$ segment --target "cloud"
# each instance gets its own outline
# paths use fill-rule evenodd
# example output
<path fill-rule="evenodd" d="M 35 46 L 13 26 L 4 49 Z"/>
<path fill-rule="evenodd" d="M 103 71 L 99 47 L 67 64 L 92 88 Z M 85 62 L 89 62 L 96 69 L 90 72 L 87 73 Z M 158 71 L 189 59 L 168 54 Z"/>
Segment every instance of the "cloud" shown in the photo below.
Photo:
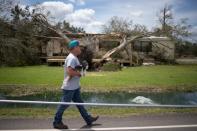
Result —
<path fill-rule="evenodd" d="M 75 3 L 77 1 L 75 0 L 69 0 L 70 2 Z"/>
<path fill-rule="evenodd" d="M 197 42 L 197 26 L 195 26 L 191 28 L 191 35 L 190 40 L 193 42 Z"/>
<path fill-rule="evenodd" d="M 101 30 L 104 24 L 102 22 L 96 21 L 94 21 L 90 23 L 86 26 L 86 31 L 90 33 L 96 33 L 101 32 Z"/>
<path fill-rule="evenodd" d="M 192 27 L 191 32 L 196 35 L 197 35 L 197 26 L 193 26 L 195 27 Z"/>
<path fill-rule="evenodd" d="M 105 23 L 113 16 L 119 16 L 125 18 L 132 19 L 134 23 L 142 24 L 148 27 L 148 29 L 152 29 L 153 27 L 158 26 L 158 20 L 157 16 L 159 12 L 159 10 L 163 8 L 165 4 L 172 5 L 172 11 L 174 20 L 178 20 L 185 17 L 189 18 L 188 23 L 192 25 L 197 25 L 196 21 L 195 21 L 197 17 L 196 12 L 196 8 L 195 10 L 190 8 L 191 4 L 196 5 L 190 0 L 135 0 L 123 0 L 125 1 L 117 0 L 58 0 L 54 1 L 44 0 L 37 0 L 40 1 L 49 1 L 41 3 L 41 5 L 51 12 L 51 16 L 55 18 L 55 22 L 65 20 L 70 22 L 71 24 L 79 27 L 80 26 L 89 31 L 91 30 L 93 31 L 98 29 L 96 28 Z M 185 7 L 189 8 L 185 11 Z"/>
<path fill-rule="evenodd" d="M 46 14 L 48 12 L 50 12 L 49 17 L 48 17 L 51 24 L 55 24 L 55 23 L 64 21 L 64 20 L 68 22 L 72 25 L 76 27 L 80 27 L 84 28 L 85 31 L 91 33 L 95 33 L 99 31 L 99 28 L 104 24 L 101 22 L 96 20 L 95 17 L 95 10 L 87 8 L 74 10 L 74 5 L 70 3 L 68 4 L 58 1 L 47 1 L 49 2 L 44 2 L 39 5 L 39 7 L 43 8 L 43 12 Z M 83 0 L 71 0 L 69 1 L 75 2 L 79 2 L 83 3 L 85 1 Z"/>
<path fill-rule="evenodd" d="M 96 12 L 92 9 L 81 9 L 77 10 L 71 14 L 67 15 L 66 19 L 67 19 L 70 24 L 78 27 L 82 27 L 88 32 L 93 33 L 97 33 L 95 32 L 100 30 L 98 29 L 104 24 L 101 22 L 97 21 L 94 19 L 95 13 Z"/>
<path fill-rule="evenodd" d="M 133 11 L 129 13 L 131 16 L 137 17 L 141 17 L 143 15 L 143 11 Z"/>
<path fill-rule="evenodd" d="M 71 2 L 75 4 L 81 5 L 85 5 L 85 0 L 68 0 Z"/>
<path fill-rule="evenodd" d="M 81 5 L 85 5 L 85 0 L 78 0 L 78 3 Z"/>
<path fill-rule="evenodd" d="M 95 13 L 95 11 L 91 9 L 81 9 L 77 10 L 71 14 L 70 14 L 66 17 L 70 23 L 71 22 L 80 21 L 82 23 L 87 23 L 92 21 L 93 19 L 93 17 Z"/>
<path fill-rule="evenodd" d="M 60 21 L 63 21 L 66 16 L 67 15 L 73 12 L 74 8 L 72 4 L 66 4 L 62 2 L 58 1 L 49 1 L 51 2 L 47 1 L 49 2 L 44 2 L 38 5 L 37 6 L 41 8 L 42 8 L 42 12 L 45 14 L 48 14 L 49 11 L 49 18 L 53 18 L 49 20 L 53 23 L 51 24 L 54 24 Z"/>
<path fill-rule="evenodd" d="M 74 8 L 72 4 L 66 4 L 62 2 L 58 1 L 51 1 L 49 2 L 44 2 L 41 4 L 39 5 L 41 6 L 45 8 L 45 9 L 50 11 L 53 12 L 53 11 L 59 13 L 63 13 L 61 12 L 67 13 L 65 14 L 72 13 L 73 12 L 73 8 Z"/>

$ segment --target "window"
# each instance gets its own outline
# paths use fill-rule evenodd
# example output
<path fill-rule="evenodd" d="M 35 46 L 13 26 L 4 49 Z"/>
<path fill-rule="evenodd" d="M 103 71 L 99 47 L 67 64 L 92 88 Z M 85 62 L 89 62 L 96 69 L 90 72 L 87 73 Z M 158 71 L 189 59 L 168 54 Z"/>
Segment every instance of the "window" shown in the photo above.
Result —
<path fill-rule="evenodd" d="M 143 52 L 149 53 L 147 52 L 152 52 L 152 42 L 148 41 L 136 41 L 133 46 L 134 51 Z"/>

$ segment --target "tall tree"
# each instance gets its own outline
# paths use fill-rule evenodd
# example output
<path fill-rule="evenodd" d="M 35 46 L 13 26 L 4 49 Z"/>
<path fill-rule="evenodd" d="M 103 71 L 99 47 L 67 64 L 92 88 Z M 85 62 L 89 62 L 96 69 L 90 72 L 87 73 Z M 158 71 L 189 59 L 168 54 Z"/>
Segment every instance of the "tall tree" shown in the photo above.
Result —
<path fill-rule="evenodd" d="M 158 17 L 157 15 L 160 26 L 156 28 L 155 29 L 155 35 L 162 36 L 167 36 L 176 40 L 181 39 L 190 35 L 191 34 L 189 30 L 191 27 L 192 26 L 188 24 L 188 20 L 187 18 L 183 18 L 181 19 L 177 22 L 174 21 L 173 13 L 172 12 L 172 8 L 174 8 L 170 5 L 168 5 L 166 4 L 160 11 Z"/>
<path fill-rule="evenodd" d="M 164 34 L 165 34 L 169 31 L 170 27 L 169 26 L 171 23 L 173 18 L 172 11 L 172 6 L 166 4 L 163 9 L 160 10 L 159 22 L 160 22 L 162 26 L 161 29 Z"/>
<path fill-rule="evenodd" d="M 133 24 L 133 21 L 128 19 L 125 19 L 121 17 L 115 16 L 114 16 L 107 22 L 109 23 L 105 23 L 107 24 L 103 26 L 103 32 L 106 33 L 115 33 L 127 35 L 134 35 L 141 34 L 149 32 L 148 31 L 146 27 L 146 26 L 138 24 Z"/>
<path fill-rule="evenodd" d="M 160 27 L 155 28 L 154 34 L 158 36 L 167 36 L 174 40 L 175 44 L 175 51 L 178 56 L 180 56 L 185 53 L 188 49 L 189 48 L 185 48 L 186 46 L 184 44 L 186 40 L 185 38 L 190 36 L 191 34 L 190 30 L 191 26 L 191 25 L 188 24 L 188 18 L 181 18 L 180 20 L 176 20 L 175 22 L 175 17 L 172 16 L 174 16 L 172 11 L 173 7 L 170 5 L 165 5 L 160 11 L 158 16 L 158 20 L 160 25 Z"/>
<path fill-rule="evenodd" d="M 132 42 L 139 38 L 143 37 L 144 36 L 148 35 L 148 33 L 147 29 L 144 25 L 136 24 L 134 25 L 132 21 L 133 20 L 125 19 L 124 19 L 120 17 L 114 16 L 114 18 L 113 16 L 105 26 L 104 24 L 103 31 L 106 33 L 114 33 L 121 34 L 122 40 L 120 41 L 120 45 L 110 50 L 104 55 L 103 56 L 99 62 L 101 63 L 105 61 L 114 54 L 115 54 L 121 51 L 121 50 L 125 50 L 127 54 L 129 59 L 130 65 L 133 65 L 133 57 L 137 58 L 133 52 L 132 51 Z"/>
<path fill-rule="evenodd" d="M 0 23 L 2 30 L 0 30 L 0 44 L 1 48 L 0 53 L 1 54 L 0 65 L 8 65 L 13 66 L 35 64 L 39 62 L 38 52 L 36 47 L 36 43 L 38 43 L 38 42 L 34 36 L 33 38 L 34 30 L 34 25 L 30 18 L 30 12 L 28 7 L 27 6 L 24 10 L 19 6 L 17 5 L 11 9 L 9 13 L 11 17 L 7 20 L 6 20 L 2 18 Z"/>
<path fill-rule="evenodd" d="M 120 17 L 114 16 L 108 21 L 108 22 L 107 24 L 103 26 L 103 31 L 106 33 L 117 33 L 124 34 L 128 34 L 130 33 L 132 29 L 131 29 L 133 24 L 132 20 L 128 20 Z"/>
<path fill-rule="evenodd" d="M 65 21 L 65 20 L 62 22 L 58 22 L 55 26 L 56 29 L 59 29 L 65 31 L 65 30 L 69 32 L 76 33 L 85 33 L 84 29 L 80 27 L 75 27 L 69 24 L 71 23 Z"/>

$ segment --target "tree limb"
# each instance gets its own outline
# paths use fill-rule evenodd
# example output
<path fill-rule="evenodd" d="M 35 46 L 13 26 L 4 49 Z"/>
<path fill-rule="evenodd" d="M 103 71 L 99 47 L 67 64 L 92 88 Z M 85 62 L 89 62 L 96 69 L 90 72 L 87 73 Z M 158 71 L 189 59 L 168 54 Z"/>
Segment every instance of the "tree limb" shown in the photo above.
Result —
<path fill-rule="evenodd" d="M 37 22 L 42 26 L 52 31 L 58 35 L 58 36 L 62 37 L 65 41 L 67 43 L 71 42 L 70 41 L 70 39 L 64 34 L 62 34 L 64 33 L 59 30 L 57 30 L 50 26 L 50 24 L 48 24 L 46 17 L 42 14 L 35 14 L 37 15 L 33 15 L 32 18 L 35 19 L 33 20 Z"/>
<path fill-rule="evenodd" d="M 100 62 L 104 61 L 108 58 L 113 54 L 114 54 L 123 49 L 130 43 L 137 39 L 142 37 L 147 35 L 142 34 L 144 35 L 139 35 L 132 37 L 128 38 L 128 41 L 125 36 L 123 39 L 123 42 L 118 46 L 110 50 L 104 55 L 100 61 Z"/>
<path fill-rule="evenodd" d="M 52 37 L 44 36 L 36 35 L 32 35 L 35 37 L 42 38 L 51 39 L 55 39 L 64 40 L 64 38 L 60 37 Z"/>

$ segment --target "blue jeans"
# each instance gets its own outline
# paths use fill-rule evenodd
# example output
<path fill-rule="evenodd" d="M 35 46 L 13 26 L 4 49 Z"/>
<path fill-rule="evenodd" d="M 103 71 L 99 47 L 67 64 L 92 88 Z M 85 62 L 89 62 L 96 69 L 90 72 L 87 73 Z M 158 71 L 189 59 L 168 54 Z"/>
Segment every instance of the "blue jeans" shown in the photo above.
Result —
<path fill-rule="evenodd" d="M 79 103 L 83 103 L 83 99 L 82 101 L 80 93 L 80 88 L 79 88 L 75 90 L 63 90 L 63 95 L 61 99 L 61 102 L 71 102 L 71 101 Z M 70 106 L 68 105 L 64 105 L 62 104 L 58 106 L 57 111 L 55 115 L 53 124 L 57 124 L 62 122 L 62 118 L 64 111 Z M 85 109 L 83 105 L 77 105 L 77 107 L 81 115 L 88 125 L 89 124 L 91 123 L 91 117 L 88 113 L 86 109 Z"/>

